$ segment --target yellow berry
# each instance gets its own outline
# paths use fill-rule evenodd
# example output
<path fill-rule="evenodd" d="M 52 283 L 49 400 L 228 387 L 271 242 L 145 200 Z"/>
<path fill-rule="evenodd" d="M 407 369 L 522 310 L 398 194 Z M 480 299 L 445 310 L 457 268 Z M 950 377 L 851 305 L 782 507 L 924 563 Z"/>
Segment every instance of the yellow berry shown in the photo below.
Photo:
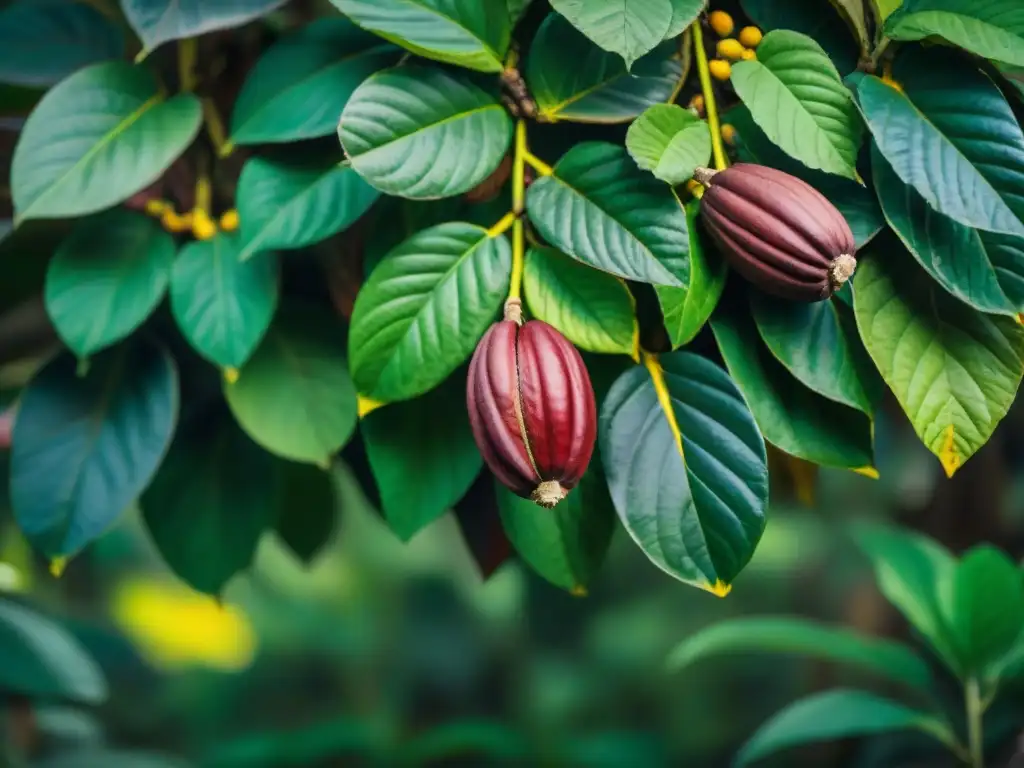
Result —
<path fill-rule="evenodd" d="M 742 29 L 738 36 L 739 42 L 744 46 L 748 48 L 756 48 L 762 39 L 762 33 L 756 26 L 747 26 Z"/>
<path fill-rule="evenodd" d="M 224 231 L 228 232 L 232 232 L 238 229 L 239 225 L 239 215 L 236 209 L 230 209 L 221 215 L 219 222 L 219 228 Z"/>
<path fill-rule="evenodd" d="M 741 58 L 745 61 L 756 60 L 756 54 L 754 50 L 746 48 L 742 52 Z"/>
<path fill-rule="evenodd" d="M 721 127 L 721 136 L 726 143 L 730 145 L 734 144 L 736 133 L 736 129 L 730 124 L 723 124 Z"/>
<path fill-rule="evenodd" d="M 720 59 L 714 59 L 709 62 L 709 71 L 712 76 L 721 81 L 725 81 L 729 79 L 731 75 L 731 67 L 728 61 Z"/>
<path fill-rule="evenodd" d="M 197 209 L 193 212 L 192 221 L 192 230 L 194 237 L 198 240 L 208 240 L 212 238 L 216 235 L 217 229 L 216 225 L 207 212 L 201 209 Z"/>
<path fill-rule="evenodd" d="M 725 59 L 736 61 L 740 59 L 745 49 L 741 43 L 733 39 L 723 39 L 718 42 L 716 48 L 718 56 Z"/>
<path fill-rule="evenodd" d="M 721 37 L 725 37 L 731 34 L 734 28 L 734 23 L 732 18 L 727 12 L 721 11 L 714 11 L 709 16 L 709 23 L 713 30 Z"/>

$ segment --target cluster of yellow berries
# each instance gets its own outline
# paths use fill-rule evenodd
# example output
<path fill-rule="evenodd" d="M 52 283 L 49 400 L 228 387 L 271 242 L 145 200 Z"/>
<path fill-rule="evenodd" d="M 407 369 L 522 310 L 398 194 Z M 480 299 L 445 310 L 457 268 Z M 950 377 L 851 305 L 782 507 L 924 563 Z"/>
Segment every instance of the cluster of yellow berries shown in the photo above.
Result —
<path fill-rule="evenodd" d="M 716 47 L 717 57 L 709 62 L 709 70 L 712 76 L 721 81 L 727 81 L 731 75 L 731 61 L 752 60 L 756 58 L 755 49 L 762 40 L 762 32 L 756 26 L 748 26 L 741 29 L 736 39 L 731 37 L 735 27 L 732 17 L 724 11 L 714 11 L 709 16 L 710 26 L 720 38 Z"/>
<path fill-rule="evenodd" d="M 181 233 L 191 231 L 196 240 L 208 240 L 214 237 L 218 231 L 232 232 L 238 229 L 239 219 L 237 210 L 233 209 L 227 211 L 220 216 L 219 220 L 215 221 L 208 212 L 200 208 L 179 214 L 168 200 L 147 200 L 145 209 L 147 214 L 159 219 L 162 227 L 167 231 L 173 233 Z"/>

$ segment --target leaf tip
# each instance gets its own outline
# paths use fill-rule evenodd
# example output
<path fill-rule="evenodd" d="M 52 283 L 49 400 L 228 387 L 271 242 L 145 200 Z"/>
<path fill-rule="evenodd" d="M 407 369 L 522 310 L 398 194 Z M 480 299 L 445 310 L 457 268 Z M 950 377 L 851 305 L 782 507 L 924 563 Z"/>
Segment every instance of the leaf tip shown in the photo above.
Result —
<path fill-rule="evenodd" d="M 714 584 L 708 583 L 704 583 L 699 585 L 701 588 L 717 597 L 722 598 L 726 597 L 731 591 L 732 585 L 724 582 L 720 579 L 717 579 Z"/>
<path fill-rule="evenodd" d="M 948 478 L 952 478 L 961 465 L 962 458 L 957 449 L 954 442 L 955 434 L 954 428 L 951 424 L 944 432 L 943 443 L 938 453 L 938 457 Z"/>
<path fill-rule="evenodd" d="M 152 51 L 148 48 L 143 48 L 134 58 L 134 63 L 139 64 L 143 62 L 148 56 Z"/>
<path fill-rule="evenodd" d="M 1024 313 L 1019 313 L 1015 315 L 1015 319 L 1018 324 L 1024 325 Z"/>
<path fill-rule="evenodd" d="M 223 375 L 226 382 L 230 385 L 234 384 L 238 381 L 240 374 L 237 368 L 231 367 L 226 367 L 223 371 Z"/>
<path fill-rule="evenodd" d="M 571 588 L 570 593 L 573 597 L 584 598 L 588 596 L 588 591 L 585 586 L 580 584 L 576 584 Z"/>
<path fill-rule="evenodd" d="M 50 562 L 49 569 L 52 576 L 59 579 L 63 574 L 66 568 L 68 560 L 66 557 L 55 557 Z"/>
<path fill-rule="evenodd" d="M 358 417 L 362 419 L 375 410 L 385 405 L 385 403 L 366 397 L 362 395 L 357 395 L 357 409 Z"/>
<path fill-rule="evenodd" d="M 90 368 L 90 361 L 87 357 L 83 357 L 78 360 L 75 373 L 78 378 L 83 378 L 87 376 Z"/>
<path fill-rule="evenodd" d="M 880 475 L 878 469 L 872 466 L 866 466 L 864 467 L 854 468 L 853 471 L 858 474 L 875 480 L 879 479 Z"/>

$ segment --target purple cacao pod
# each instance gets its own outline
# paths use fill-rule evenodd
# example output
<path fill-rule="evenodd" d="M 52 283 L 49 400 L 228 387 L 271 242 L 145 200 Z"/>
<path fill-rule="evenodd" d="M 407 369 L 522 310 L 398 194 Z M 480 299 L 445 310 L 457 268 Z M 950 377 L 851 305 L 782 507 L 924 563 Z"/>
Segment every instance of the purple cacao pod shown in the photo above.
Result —
<path fill-rule="evenodd" d="M 491 326 L 477 347 L 470 364 L 467 387 L 467 406 L 475 441 L 485 461 L 498 480 L 520 497 L 527 498 L 544 507 L 552 508 L 580 481 L 591 459 L 596 439 L 596 404 L 589 376 L 578 350 L 553 327 L 537 319 L 522 323 L 518 302 L 511 300 L 507 305 L 505 319 Z"/>
<path fill-rule="evenodd" d="M 802 180 L 774 168 L 748 163 L 737 163 L 722 172 L 699 167 L 693 177 L 706 187 L 700 203 L 701 217 L 708 232 L 728 262 L 742 277 L 766 292 L 789 300 L 809 302 L 827 299 L 852 276 L 856 266 L 854 236 L 845 218 L 822 194 Z"/>

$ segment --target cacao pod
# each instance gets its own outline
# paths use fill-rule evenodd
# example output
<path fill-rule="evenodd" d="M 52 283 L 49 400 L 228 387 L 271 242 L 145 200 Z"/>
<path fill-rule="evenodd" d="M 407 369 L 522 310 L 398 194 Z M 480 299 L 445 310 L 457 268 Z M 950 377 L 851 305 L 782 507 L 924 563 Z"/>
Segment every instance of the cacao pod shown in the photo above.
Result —
<path fill-rule="evenodd" d="M 766 292 L 790 300 L 811 302 L 827 299 L 852 276 L 856 266 L 854 236 L 843 215 L 819 192 L 804 181 L 776 169 L 750 163 L 738 163 L 723 171 L 698 168 L 693 177 L 706 188 L 700 203 L 701 217 L 709 234 L 730 264 L 742 277 Z"/>
<path fill-rule="evenodd" d="M 596 440 L 596 406 L 591 382 L 581 356 L 574 346 L 550 325 L 536 319 L 523 323 L 519 302 L 513 299 L 506 303 L 505 319 L 492 325 L 479 343 L 470 364 L 467 387 L 467 406 L 475 441 L 484 459 L 498 480 L 519 496 L 551 509 L 580 481 L 590 461 Z"/>

